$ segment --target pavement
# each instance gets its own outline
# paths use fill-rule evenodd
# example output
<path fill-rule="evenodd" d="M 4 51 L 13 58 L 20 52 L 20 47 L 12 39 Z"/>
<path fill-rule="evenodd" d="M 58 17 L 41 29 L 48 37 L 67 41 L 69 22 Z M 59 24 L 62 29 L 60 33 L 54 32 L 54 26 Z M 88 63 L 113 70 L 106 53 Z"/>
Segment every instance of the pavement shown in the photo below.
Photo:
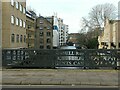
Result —
<path fill-rule="evenodd" d="M 118 87 L 120 84 L 118 79 L 119 79 L 118 75 L 119 71 L 117 70 L 93 70 L 75 69 L 3 69 L 2 71 L 1 69 L 2 75 L 2 83 L 0 83 L 4 86 L 24 86 L 28 87 L 33 86 L 44 86 L 42 87 L 51 86 L 63 86 L 61 87 L 68 86 L 77 86 L 75 87 L 84 86 L 82 87 L 86 86 L 103 87 Z"/>

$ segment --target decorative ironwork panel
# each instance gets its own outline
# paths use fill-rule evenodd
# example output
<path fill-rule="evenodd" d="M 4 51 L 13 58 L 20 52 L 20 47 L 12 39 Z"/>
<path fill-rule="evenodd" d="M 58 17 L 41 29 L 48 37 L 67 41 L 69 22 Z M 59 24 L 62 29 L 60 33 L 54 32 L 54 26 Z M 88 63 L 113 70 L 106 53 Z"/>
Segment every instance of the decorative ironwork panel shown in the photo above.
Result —
<path fill-rule="evenodd" d="M 102 49 L 100 50 L 87 50 L 87 55 L 85 56 L 89 59 L 86 59 L 86 66 L 89 67 L 116 67 L 117 65 L 117 58 L 118 60 L 117 54 L 117 50 L 106 50 Z"/>
<path fill-rule="evenodd" d="M 115 50 L 99 49 L 101 50 L 96 49 L 92 50 L 93 49 L 75 49 L 71 50 L 71 49 L 62 50 L 56 49 L 58 50 L 44 50 L 38 49 L 40 50 L 32 49 L 3 49 L 2 52 L 2 57 L 3 61 L 2 62 L 4 67 L 29 67 L 44 68 L 48 68 L 65 67 L 78 67 L 95 68 L 109 67 L 112 68 L 119 67 L 120 65 L 120 50 L 114 49 Z"/>
<path fill-rule="evenodd" d="M 82 50 L 70 50 L 66 49 L 68 50 L 59 50 L 56 62 L 56 67 L 83 67 L 84 65 L 84 60 L 85 62 L 84 57 L 84 51 Z"/>

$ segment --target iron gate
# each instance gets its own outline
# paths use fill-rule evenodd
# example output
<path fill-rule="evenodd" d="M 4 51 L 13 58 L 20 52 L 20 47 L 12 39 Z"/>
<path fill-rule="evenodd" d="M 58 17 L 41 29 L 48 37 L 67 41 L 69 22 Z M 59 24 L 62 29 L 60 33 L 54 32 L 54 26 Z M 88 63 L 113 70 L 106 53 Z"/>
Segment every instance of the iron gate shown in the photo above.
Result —
<path fill-rule="evenodd" d="M 99 49 L 72 49 L 74 50 L 70 49 L 63 50 L 65 49 L 59 50 L 60 49 L 54 50 L 44 50 L 26 49 L 3 49 L 2 52 L 2 62 L 3 67 L 8 67 L 6 68 L 12 67 L 16 67 L 16 68 L 20 67 L 25 68 L 48 68 L 65 67 L 79 67 L 96 68 L 107 67 L 114 68 L 118 67 L 120 63 L 120 50 L 116 49 L 112 50 L 104 49 L 97 50 Z"/>

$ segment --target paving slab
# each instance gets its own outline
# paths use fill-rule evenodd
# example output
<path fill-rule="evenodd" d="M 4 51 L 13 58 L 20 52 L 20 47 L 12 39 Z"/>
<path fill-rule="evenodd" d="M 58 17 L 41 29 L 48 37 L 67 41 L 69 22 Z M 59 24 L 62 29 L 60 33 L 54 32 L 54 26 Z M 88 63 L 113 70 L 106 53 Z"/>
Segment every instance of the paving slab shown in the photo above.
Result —
<path fill-rule="evenodd" d="M 61 85 L 61 82 L 59 81 L 51 81 L 53 80 L 49 81 L 44 81 L 46 80 L 42 81 L 41 80 L 41 85 Z"/>
<path fill-rule="evenodd" d="M 2 70 L 2 84 L 5 85 L 74 85 L 86 85 L 103 86 L 118 86 L 118 71 L 116 70 L 89 70 L 73 69 L 6 69 Z"/>

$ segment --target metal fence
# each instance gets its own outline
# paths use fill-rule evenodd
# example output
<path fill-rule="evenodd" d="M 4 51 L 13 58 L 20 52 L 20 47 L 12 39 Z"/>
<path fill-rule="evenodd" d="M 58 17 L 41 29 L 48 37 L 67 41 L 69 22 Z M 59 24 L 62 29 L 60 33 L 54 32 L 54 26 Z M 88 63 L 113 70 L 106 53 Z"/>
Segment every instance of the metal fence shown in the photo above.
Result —
<path fill-rule="evenodd" d="M 114 68 L 119 67 L 120 61 L 120 50 L 116 49 L 112 50 L 104 49 L 99 49 L 101 50 L 96 49 L 92 50 L 94 49 L 72 49 L 74 50 L 69 49 L 63 50 L 65 49 L 49 50 L 44 50 L 26 49 L 7 49 L 3 49 L 2 52 L 2 66 L 6 68 L 12 68 L 10 67 L 19 68 L 48 68 L 65 67 L 71 67 L 88 68 Z"/>

